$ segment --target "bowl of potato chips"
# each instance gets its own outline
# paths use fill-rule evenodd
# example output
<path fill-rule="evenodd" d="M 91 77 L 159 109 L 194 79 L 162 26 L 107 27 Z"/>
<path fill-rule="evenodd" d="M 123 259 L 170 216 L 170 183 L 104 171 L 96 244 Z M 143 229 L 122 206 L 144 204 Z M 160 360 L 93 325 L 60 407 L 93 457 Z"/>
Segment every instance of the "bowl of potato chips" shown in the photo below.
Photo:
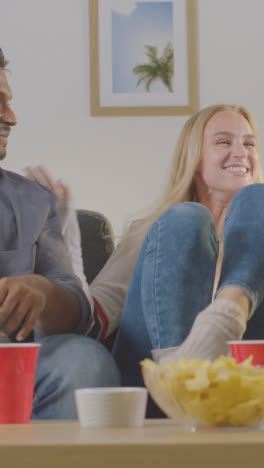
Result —
<path fill-rule="evenodd" d="M 177 362 L 168 362 L 162 366 L 147 358 L 141 362 L 143 376 L 145 384 L 152 398 L 167 416 L 186 426 L 195 427 L 202 425 L 213 426 L 260 426 L 264 421 L 264 369 L 253 367 L 251 357 L 241 363 L 237 363 L 233 358 L 221 356 L 213 362 L 199 359 L 181 359 Z"/>

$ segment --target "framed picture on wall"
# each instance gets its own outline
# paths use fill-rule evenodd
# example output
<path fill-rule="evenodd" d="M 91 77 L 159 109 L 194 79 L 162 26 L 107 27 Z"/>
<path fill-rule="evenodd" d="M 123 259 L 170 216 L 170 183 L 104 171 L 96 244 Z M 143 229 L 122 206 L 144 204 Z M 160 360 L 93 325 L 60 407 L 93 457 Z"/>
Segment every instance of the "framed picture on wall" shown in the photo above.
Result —
<path fill-rule="evenodd" d="M 196 43 L 196 0 L 90 0 L 90 59 L 91 81 L 91 115 L 96 116 L 134 116 L 189 115 L 197 111 L 198 107 L 197 58 Z"/>

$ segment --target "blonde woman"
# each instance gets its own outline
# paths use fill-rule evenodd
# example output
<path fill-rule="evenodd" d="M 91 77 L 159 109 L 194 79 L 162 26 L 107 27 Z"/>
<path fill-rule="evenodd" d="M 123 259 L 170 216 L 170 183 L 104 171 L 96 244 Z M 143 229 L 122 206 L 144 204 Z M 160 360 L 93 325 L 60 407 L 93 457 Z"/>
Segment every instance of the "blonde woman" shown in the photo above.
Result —
<path fill-rule="evenodd" d="M 108 334 L 119 324 L 118 333 L 113 352 L 122 375 L 124 385 L 142 385 L 139 361 L 151 355 L 151 349 L 164 349 L 160 361 L 182 357 L 197 357 L 213 359 L 222 354 L 228 354 L 228 340 L 240 339 L 246 330 L 246 338 L 264 338 L 264 238 L 263 234 L 264 218 L 263 202 L 264 198 L 256 125 L 252 116 L 245 107 L 226 105 L 215 105 L 207 108 L 192 116 L 186 123 L 178 140 L 167 190 L 158 208 L 146 218 L 134 223 L 105 266 L 90 286 L 90 290 L 95 302 L 95 315 L 104 315 L 108 322 Z M 29 175 L 37 181 L 39 176 L 33 168 L 29 168 Z M 72 252 L 73 257 L 80 254 Z"/>

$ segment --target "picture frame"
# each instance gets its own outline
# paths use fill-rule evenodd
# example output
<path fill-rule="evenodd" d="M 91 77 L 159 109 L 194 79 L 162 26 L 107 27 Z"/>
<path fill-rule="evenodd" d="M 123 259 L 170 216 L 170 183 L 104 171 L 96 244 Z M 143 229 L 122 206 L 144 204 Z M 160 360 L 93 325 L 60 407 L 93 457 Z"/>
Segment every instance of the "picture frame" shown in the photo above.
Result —
<path fill-rule="evenodd" d="M 197 53 L 196 0 L 90 0 L 90 80 L 91 116 L 151 116 L 190 115 L 198 110 Z"/>

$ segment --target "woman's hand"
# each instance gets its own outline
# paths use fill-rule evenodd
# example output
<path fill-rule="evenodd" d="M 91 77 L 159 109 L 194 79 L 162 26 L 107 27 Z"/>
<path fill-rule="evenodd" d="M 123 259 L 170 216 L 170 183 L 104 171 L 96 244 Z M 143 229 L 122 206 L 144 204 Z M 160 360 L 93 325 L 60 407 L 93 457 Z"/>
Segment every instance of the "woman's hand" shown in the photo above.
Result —
<path fill-rule="evenodd" d="M 49 188 L 56 196 L 58 202 L 71 201 L 72 198 L 70 188 L 60 179 L 55 180 L 49 173 L 45 167 L 40 165 L 41 166 L 29 166 L 25 168 L 26 177 L 32 180 Z"/>
<path fill-rule="evenodd" d="M 48 188 L 55 194 L 56 198 L 56 210 L 60 220 L 62 232 L 65 238 L 65 232 L 70 221 L 75 211 L 73 207 L 71 191 L 68 185 L 67 185 L 60 179 L 55 180 L 44 166 L 40 165 L 41 166 L 29 166 L 24 169 L 26 177 Z M 68 241 L 65 239 L 66 243 Z"/>

